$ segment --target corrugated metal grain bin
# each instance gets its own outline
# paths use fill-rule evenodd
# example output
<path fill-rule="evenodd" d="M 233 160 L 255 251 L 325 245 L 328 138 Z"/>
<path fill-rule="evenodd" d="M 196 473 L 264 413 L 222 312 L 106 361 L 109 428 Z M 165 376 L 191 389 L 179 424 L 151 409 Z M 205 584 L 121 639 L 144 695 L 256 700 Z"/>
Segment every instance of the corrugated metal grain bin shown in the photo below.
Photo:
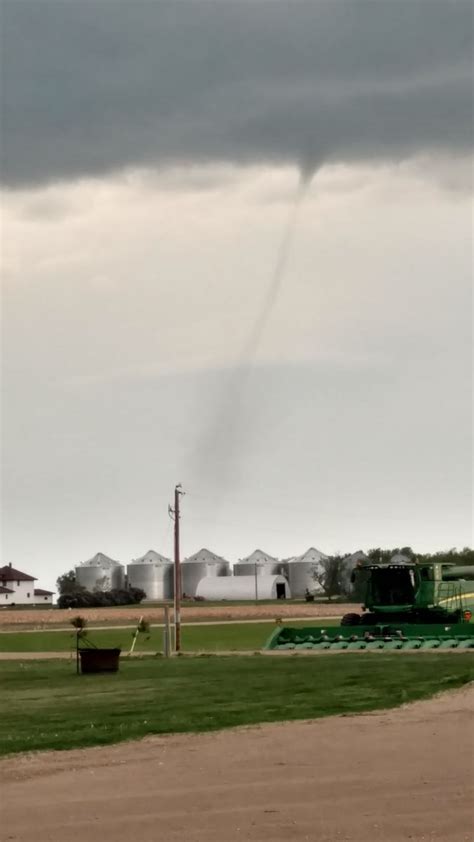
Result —
<path fill-rule="evenodd" d="M 142 589 L 146 594 L 146 601 L 158 601 L 171 599 L 174 594 L 174 572 L 171 560 L 153 550 L 149 550 L 145 555 L 132 561 L 127 567 L 127 577 L 129 586 Z"/>
<path fill-rule="evenodd" d="M 80 585 L 90 591 L 98 590 L 103 591 L 107 591 L 113 589 L 119 589 L 125 587 L 125 570 L 123 565 L 119 562 L 99 552 L 92 558 L 80 564 L 75 568 L 76 580 Z"/>
<path fill-rule="evenodd" d="M 204 548 L 198 552 L 184 560 L 181 566 L 182 588 L 182 596 L 195 597 L 198 584 L 203 578 L 220 577 L 225 578 L 230 577 L 230 563 L 221 557 Z"/>

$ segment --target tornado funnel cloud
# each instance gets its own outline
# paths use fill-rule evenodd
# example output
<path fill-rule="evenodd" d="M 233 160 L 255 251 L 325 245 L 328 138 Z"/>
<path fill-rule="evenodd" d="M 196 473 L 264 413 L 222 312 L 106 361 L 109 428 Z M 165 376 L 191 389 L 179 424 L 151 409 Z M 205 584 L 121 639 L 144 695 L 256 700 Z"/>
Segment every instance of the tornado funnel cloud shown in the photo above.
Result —
<path fill-rule="evenodd" d="M 241 462 L 238 456 L 245 450 L 247 438 L 244 401 L 246 387 L 267 327 L 280 298 L 286 275 L 289 259 L 302 206 L 310 186 L 312 174 L 301 178 L 277 251 L 276 258 L 270 282 L 246 340 L 237 359 L 234 369 L 223 388 L 210 423 L 198 438 L 191 472 L 202 483 L 204 478 L 213 485 L 218 484 L 221 489 L 237 479 Z"/>
<path fill-rule="evenodd" d="M 310 184 L 310 178 L 300 182 L 297 194 L 278 248 L 276 261 L 271 280 L 262 305 L 244 347 L 241 359 L 241 364 L 251 367 L 257 353 L 267 326 L 279 299 L 285 277 L 288 261 L 290 255 L 301 207 Z"/>

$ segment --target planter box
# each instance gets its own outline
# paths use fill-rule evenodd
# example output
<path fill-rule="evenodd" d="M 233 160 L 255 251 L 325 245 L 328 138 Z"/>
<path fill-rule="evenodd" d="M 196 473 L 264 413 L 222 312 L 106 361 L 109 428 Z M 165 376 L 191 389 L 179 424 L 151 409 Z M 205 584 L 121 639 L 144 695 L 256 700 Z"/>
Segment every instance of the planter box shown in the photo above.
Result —
<path fill-rule="evenodd" d="M 81 648 L 79 651 L 81 666 L 81 673 L 85 674 L 109 672 L 117 672 L 119 668 L 119 660 L 121 652 L 120 648 L 107 649 L 101 648 Z"/>

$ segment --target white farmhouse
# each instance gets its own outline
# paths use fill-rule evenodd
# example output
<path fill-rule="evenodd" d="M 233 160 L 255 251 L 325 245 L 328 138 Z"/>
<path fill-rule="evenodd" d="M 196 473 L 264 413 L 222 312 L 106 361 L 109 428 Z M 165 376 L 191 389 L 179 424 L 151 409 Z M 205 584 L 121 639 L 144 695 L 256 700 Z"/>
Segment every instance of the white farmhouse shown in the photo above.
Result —
<path fill-rule="evenodd" d="M 53 597 L 54 593 L 44 589 L 38 588 L 34 588 L 34 601 L 36 605 L 53 605 Z"/>
<path fill-rule="evenodd" d="M 13 603 L 11 597 L 14 592 L 12 589 L 4 586 L 0 586 L 0 606 L 7 606 Z"/>
<path fill-rule="evenodd" d="M 0 606 L 17 605 L 33 605 L 37 604 L 48 605 L 52 605 L 53 592 L 34 587 L 37 578 L 16 569 L 10 564 L 0 567 Z"/>

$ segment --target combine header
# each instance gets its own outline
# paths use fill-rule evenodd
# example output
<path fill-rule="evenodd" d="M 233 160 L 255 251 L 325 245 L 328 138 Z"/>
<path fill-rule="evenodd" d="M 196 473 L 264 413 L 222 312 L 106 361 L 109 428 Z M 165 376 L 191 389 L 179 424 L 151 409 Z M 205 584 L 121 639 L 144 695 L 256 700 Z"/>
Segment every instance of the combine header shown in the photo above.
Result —
<path fill-rule="evenodd" d="M 452 564 L 430 563 L 406 563 L 400 564 L 369 564 L 357 566 L 352 575 L 353 584 L 358 580 L 365 591 L 365 603 L 362 607 L 362 613 L 349 613 L 342 618 L 340 626 L 327 628 L 282 626 L 275 631 L 265 648 L 269 650 L 369 651 L 426 650 L 474 650 L 474 625 L 471 621 L 474 604 L 474 567 L 459 567 Z"/>

